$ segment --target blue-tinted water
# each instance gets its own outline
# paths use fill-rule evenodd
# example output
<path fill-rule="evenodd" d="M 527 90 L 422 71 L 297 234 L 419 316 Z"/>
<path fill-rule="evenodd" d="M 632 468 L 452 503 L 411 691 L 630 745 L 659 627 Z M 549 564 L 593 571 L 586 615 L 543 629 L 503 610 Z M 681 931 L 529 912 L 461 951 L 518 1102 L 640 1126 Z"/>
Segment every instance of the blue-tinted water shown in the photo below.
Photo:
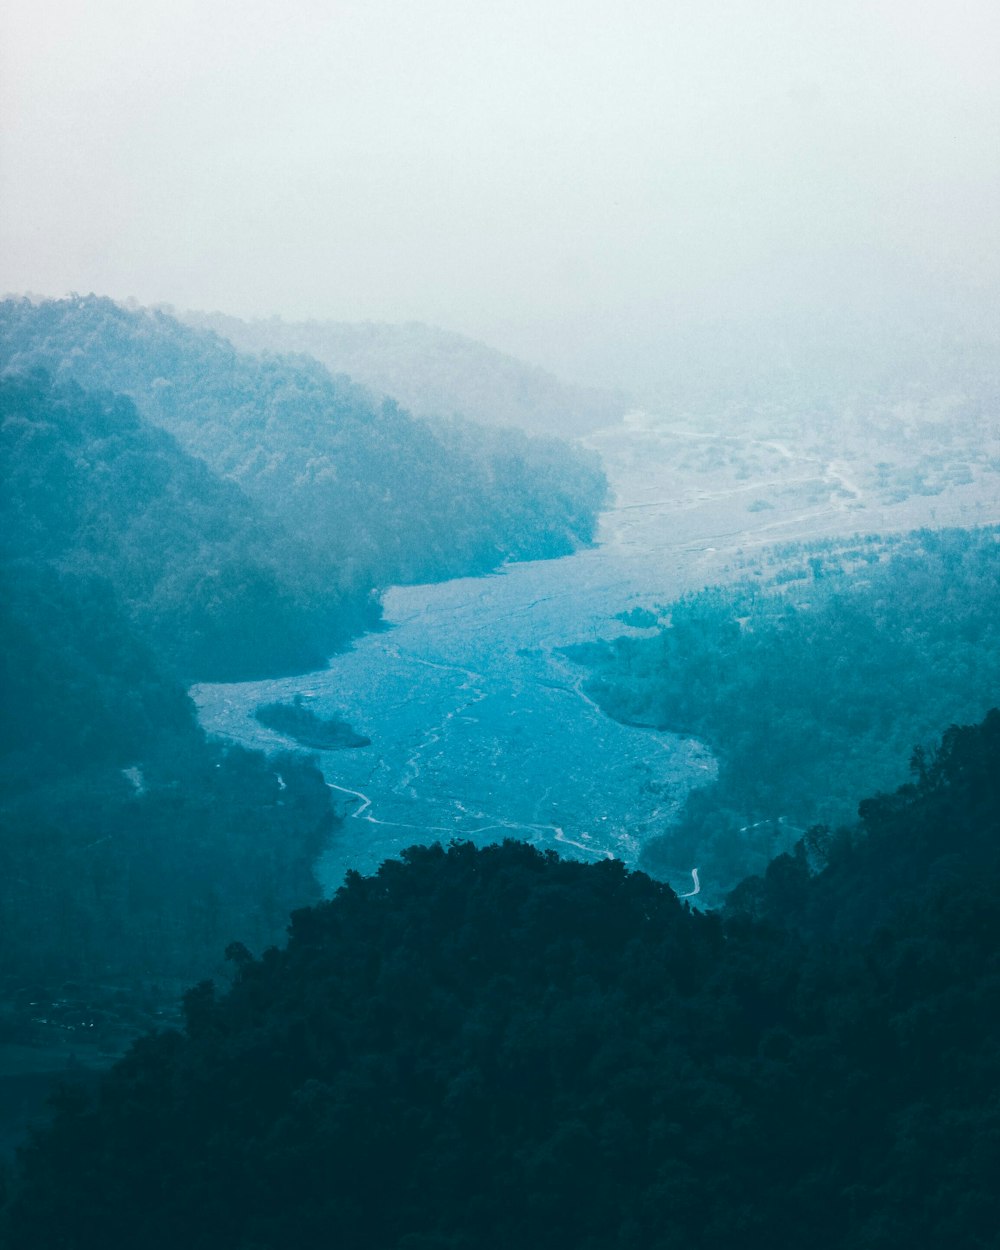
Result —
<path fill-rule="evenodd" d="M 513 835 L 576 857 L 616 856 L 634 866 L 644 839 L 662 832 L 690 787 L 714 776 L 712 753 L 696 741 L 617 724 L 603 715 L 582 690 L 583 673 L 557 651 L 564 645 L 625 632 L 615 615 L 636 605 L 660 603 L 735 572 L 768 542 L 921 523 L 918 510 L 876 511 L 833 479 L 828 468 L 777 443 L 701 439 L 634 422 L 591 440 L 604 452 L 617 503 L 603 518 L 599 545 L 561 560 L 519 564 L 487 577 L 392 589 L 384 601 L 389 630 L 364 637 L 320 673 L 265 682 L 199 686 L 193 691 L 206 729 L 262 748 L 287 747 L 289 742 L 253 720 L 256 705 L 302 693 L 319 715 L 341 717 L 373 741 L 368 748 L 322 753 L 319 761 L 346 821 L 316 870 L 326 889 L 334 890 L 350 867 L 370 872 L 384 859 L 412 843 L 459 837 L 482 843 Z M 680 891 L 691 890 L 689 877 L 672 883 Z"/>

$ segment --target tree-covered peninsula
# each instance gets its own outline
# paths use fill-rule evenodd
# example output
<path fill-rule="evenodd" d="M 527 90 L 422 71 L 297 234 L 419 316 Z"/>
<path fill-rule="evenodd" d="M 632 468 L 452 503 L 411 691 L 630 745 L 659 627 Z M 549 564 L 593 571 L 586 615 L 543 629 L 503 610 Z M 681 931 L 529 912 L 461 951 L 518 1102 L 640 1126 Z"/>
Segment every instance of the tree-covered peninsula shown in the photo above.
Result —
<path fill-rule="evenodd" d="M 762 872 L 771 858 L 789 848 L 804 829 L 815 823 L 837 824 L 850 821 L 862 796 L 896 785 L 900 763 L 916 746 L 928 747 L 944 724 L 982 718 L 1000 687 L 1000 532 L 991 527 L 973 530 L 937 530 L 779 552 L 769 577 L 758 567 L 737 582 L 704 589 L 629 622 L 658 628 L 570 649 L 570 654 L 589 670 L 588 693 L 612 716 L 703 739 L 719 757 L 718 781 L 691 793 L 679 820 L 646 845 L 643 862 L 652 872 L 684 876 L 696 863 L 713 902 L 746 874 Z"/>

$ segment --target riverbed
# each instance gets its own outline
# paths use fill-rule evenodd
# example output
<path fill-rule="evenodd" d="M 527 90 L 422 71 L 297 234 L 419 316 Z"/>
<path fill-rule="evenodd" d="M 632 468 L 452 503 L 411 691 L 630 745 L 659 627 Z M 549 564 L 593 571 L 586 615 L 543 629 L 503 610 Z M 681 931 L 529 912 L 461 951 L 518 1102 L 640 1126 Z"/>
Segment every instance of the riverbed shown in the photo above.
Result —
<path fill-rule="evenodd" d="M 583 688 L 586 675 L 560 652 L 566 645 L 630 632 L 618 617 L 632 608 L 660 604 L 719 580 L 745 575 L 774 545 L 929 525 L 996 522 L 996 477 L 977 479 L 943 495 L 895 502 L 868 495 L 840 461 L 763 437 L 705 434 L 634 412 L 625 422 L 586 440 L 603 456 L 614 498 L 601 520 L 596 544 L 563 559 L 513 564 L 490 576 L 390 589 L 385 596 L 386 630 L 364 636 L 320 672 L 278 680 L 196 686 L 192 692 L 207 731 L 265 750 L 295 746 L 253 719 L 258 704 L 302 696 L 319 716 L 341 718 L 372 741 L 369 747 L 318 753 L 317 758 L 344 821 L 315 870 L 326 892 L 334 891 L 350 868 L 366 872 L 413 843 L 462 838 L 482 844 L 513 836 L 577 859 L 616 857 L 635 867 L 644 841 L 665 831 L 691 787 L 712 781 L 717 763 L 703 742 L 614 723 L 601 712 Z M 682 894 L 700 886 L 696 871 L 670 883 Z"/>

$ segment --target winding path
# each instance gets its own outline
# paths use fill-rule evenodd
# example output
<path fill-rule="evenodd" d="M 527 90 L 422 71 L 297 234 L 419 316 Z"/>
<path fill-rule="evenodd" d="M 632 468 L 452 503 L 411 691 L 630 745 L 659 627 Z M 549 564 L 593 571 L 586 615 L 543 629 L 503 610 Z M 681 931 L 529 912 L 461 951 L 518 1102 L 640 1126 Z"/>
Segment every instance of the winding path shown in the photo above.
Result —
<path fill-rule="evenodd" d="M 699 874 L 699 870 L 695 867 L 691 872 L 694 888 L 690 891 L 677 897 L 681 898 L 690 898 L 699 894 L 701 890 L 701 886 Z"/>

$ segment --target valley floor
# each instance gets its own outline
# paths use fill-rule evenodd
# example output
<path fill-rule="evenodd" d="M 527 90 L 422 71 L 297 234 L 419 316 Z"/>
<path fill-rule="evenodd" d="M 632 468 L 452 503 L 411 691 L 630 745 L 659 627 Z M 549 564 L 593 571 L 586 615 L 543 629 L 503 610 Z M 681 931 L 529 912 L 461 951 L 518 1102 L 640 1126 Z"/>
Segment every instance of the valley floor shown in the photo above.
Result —
<path fill-rule="evenodd" d="M 967 474 L 941 472 L 941 480 L 909 494 L 900 486 L 912 469 L 883 460 L 877 474 L 839 448 L 829 456 L 767 432 L 741 437 L 684 429 L 637 412 L 625 421 L 586 440 L 602 454 L 615 496 L 614 506 L 603 515 L 598 545 L 561 560 L 513 564 L 495 576 L 392 589 L 385 598 L 389 630 L 364 637 L 322 672 L 274 681 L 200 686 L 193 691 L 204 725 L 212 732 L 267 749 L 289 744 L 252 718 L 257 705 L 301 694 L 319 715 L 341 717 L 372 741 L 366 749 L 323 753 L 320 764 L 347 820 L 317 869 L 325 888 L 335 890 L 348 869 L 370 870 L 412 842 L 463 837 L 482 844 L 512 835 L 576 858 L 617 857 L 634 867 L 645 839 L 663 832 L 691 788 L 714 777 L 716 762 L 703 743 L 608 720 L 583 690 L 584 673 L 559 653 L 566 645 L 633 632 L 618 618 L 632 608 L 665 603 L 688 591 L 755 572 L 771 577 L 791 557 L 782 547 L 946 525 L 972 526 L 1000 521 L 997 473 L 983 463 Z M 692 891 L 690 871 L 671 883 L 680 894 Z M 877 459 L 892 452 L 866 450 Z"/>

